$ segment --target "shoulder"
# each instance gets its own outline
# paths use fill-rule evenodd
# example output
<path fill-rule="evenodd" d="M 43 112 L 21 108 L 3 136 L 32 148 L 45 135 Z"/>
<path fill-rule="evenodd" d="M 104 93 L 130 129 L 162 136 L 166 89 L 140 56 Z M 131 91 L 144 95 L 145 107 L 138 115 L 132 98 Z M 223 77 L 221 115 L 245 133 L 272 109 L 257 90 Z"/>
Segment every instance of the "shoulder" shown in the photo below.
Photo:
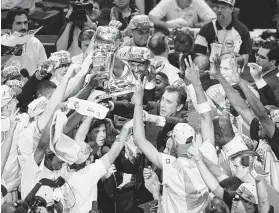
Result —
<path fill-rule="evenodd" d="M 249 34 L 249 30 L 248 29 L 243 23 L 239 21 L 234 19 L 233 22 L 233 26 L 235 29 L 236 30 L 241 34 Z"/>
<path fill-rule="evenodd" d="M 214 28 L 213 23 L 212 21 L 202 26 L 199 33 L 200 35 L 207 34 L 211 34 L 215 35 L 215 32 Z"/>

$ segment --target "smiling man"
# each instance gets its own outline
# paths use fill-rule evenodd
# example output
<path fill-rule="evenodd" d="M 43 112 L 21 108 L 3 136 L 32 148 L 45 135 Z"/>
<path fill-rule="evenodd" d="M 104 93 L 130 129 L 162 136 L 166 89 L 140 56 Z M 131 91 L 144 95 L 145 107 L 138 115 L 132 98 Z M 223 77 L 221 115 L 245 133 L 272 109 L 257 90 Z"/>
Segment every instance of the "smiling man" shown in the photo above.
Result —
<path fill-rule="evenodd" d="M 22 47 L 22 52 L 17 55 L 13 56 L 10 61 L 18 61 L 21 66 L 21 69 L 24 68 L 28 71 L 30 76 L 32 76 L 35 72 L 39 64 L 40 64 L 45 61 L 46 61 L 47 57 L 45 51 L 45 50 L 42 44 L 37 38 L 33 37 Z M 29 19 L 28 12 L 23 9 L 19 7 L 15 7 L 8 12 L 6 19 L 8 26 L 11 31 L 11 33 L 17 32 L 24 33 L 28 32 L 28 25 Z M 2 36 L 2 40 L 4 36 L 10 36 L 10 34 L 9 34 Z"/>

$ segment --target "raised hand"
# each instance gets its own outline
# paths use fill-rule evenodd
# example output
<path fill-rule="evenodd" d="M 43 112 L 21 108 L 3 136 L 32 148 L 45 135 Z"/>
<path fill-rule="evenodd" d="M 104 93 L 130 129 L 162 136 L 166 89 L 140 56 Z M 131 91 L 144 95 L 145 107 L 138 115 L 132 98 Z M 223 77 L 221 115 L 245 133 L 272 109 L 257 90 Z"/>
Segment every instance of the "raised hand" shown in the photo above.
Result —
<path fill-rule="evenodd" d="M 262 67 L 255 63 L 248 63 L 248 67 L 250 68 L 250 73 L 252 77 L 254 80 L 255 81 L 259 81 L 261 78 L 262 71 Z"/>
<path fill-rule="evenodd" d="M 122 27 L 122 23 L 119 21 L 115 20 L 111 20 L 109 23 L 109 26 L 118 28 L 118 29 Z"/>
<path fill-rule="evenodd" d="M 84 28 L 91 28 L 96 29 L 97 27 L 96 23 L 92 22 L 88 16 L 86 16 L 87 20 L 84 24 Z"/>
<path fill-rule="evenodd" d="M 188 61 L 186 57 L 185 60 L 184 60 L 187 67 L 185 73 L 185 78 L 189 80 L 193 84 L 198 84 L 200 81 L 200 76 L 198 67 L 194 64 L 190 55 L 188 56 L 189 62 Z"/>
<path fill-rule="evenodd" d="M 137 104 L 141 105 L 143 101 L 144 90 L 146 81 L 146 77 L 145 76 L 142 84 L 141 82 L 136 86 L 134 94 L 132 98 L 134 104 Z"/>
<path fill-rule="evenodd" d="M 236 60 L 232 59 L 231 64 L 231 66 L 232 68 L 230 77 L 233 82 L 233 83 L 238 84 L 240 83 L 241 77 L 240 79 L 240 74 L 241 70 L 237 68 L 237 65 Z"/>

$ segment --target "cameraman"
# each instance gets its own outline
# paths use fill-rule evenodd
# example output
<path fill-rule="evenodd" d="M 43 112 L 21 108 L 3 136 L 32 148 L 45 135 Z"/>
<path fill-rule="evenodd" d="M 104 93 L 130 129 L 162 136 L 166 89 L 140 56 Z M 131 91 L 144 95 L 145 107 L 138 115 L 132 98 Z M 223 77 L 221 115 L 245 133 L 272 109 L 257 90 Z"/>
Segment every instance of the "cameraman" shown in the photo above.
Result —
<path fill-rule="evenodd" d="M 100 5 L 100 0 L 88 0 L 83 2 L 81 7 L 85 10 L 79 10 L 78 14 L 74 9 L 77 4 L 81 5 L 80 1 L 72 2 L 70 3 L 69 10 L 66 16 L 66 22 L 62 28 L 61 33 L 56 43 L 56 47 L 57 51 L 63 50 L 67 50 L 71 55 L 71 57 L 75 56 L 82 53 L 82 51 L 78 44 L 79 35 L 82 29 L 87 28 L 95 29 L 100 26 L 108 25 L 109 21 L 109 12 L 104 9 L 101 12 Z M 85 12 L 86 20 L 82 20 L 83 15 L 84 16 L 83 12 Z"/>

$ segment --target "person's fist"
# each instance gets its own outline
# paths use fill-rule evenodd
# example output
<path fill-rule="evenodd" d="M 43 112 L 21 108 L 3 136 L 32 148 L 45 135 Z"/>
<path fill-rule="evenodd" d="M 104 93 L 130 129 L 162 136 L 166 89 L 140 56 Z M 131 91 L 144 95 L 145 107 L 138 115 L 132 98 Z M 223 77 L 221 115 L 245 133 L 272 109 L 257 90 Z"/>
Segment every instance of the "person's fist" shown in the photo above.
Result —
<path fill-rule="evenodd" d="M 111 20 L 109 23 L 109 26 L 118 28 L 119 30 L 122 26 L 122 23 L 119 21 L 115 20 Z"/>
<path fill-rule="evenodd" d="M 111 175 L 117 171 L 115 166 L 113 163 L 108 170 L 107 174 L 105 176 L 107 180 Z"/>
<path fill-rule="evenodd" d="M 143 176 L 145 180 L 150 178 L 152 175 L 152 169 L 150 165 L 148 168 L 144 168 L 143 172 Z"/>
<path fill-rule="evenodd" d="M 187 150 L 187 154 L 189 158 L 191 158 L 197 162 L 198 161 L 202 160 L 202 155 L 198 149 L 196 147 L 192 146 Z"/>

